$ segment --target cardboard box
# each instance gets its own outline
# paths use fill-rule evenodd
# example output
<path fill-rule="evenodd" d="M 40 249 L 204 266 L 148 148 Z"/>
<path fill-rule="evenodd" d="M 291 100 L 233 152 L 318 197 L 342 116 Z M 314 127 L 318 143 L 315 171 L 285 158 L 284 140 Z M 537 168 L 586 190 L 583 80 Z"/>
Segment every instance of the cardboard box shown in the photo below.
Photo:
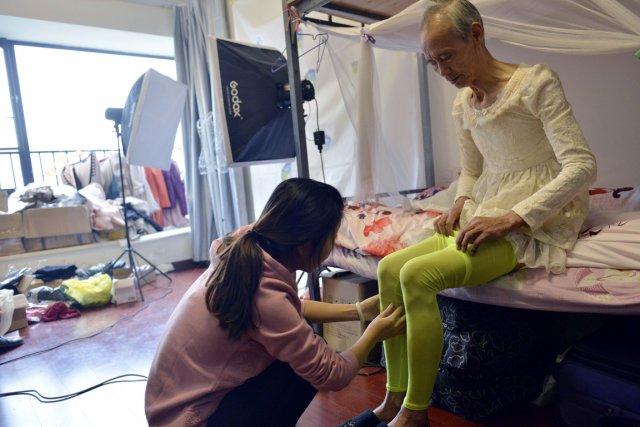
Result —
<path fill-rule="evenodd" d="M 8 256 L 12 255 L 21 254 L 25 252 L 25 248 L 23 244 L 22 239 L 18 238 L 14 238 L 10 239 L 0 239 L 0 257 L 4 256 Z"/>
<path fill-rule="evenodd" d="M 358 301 L 362 301 L 378 293 L 378 287 L 376 281 L 358 276 L 352 273 L 330 277 L 322 277 L 322 298 L 323 302 L 342 304 L 354 304 Z M 356 343 L 364 331 L 364 328 L 359 321 L 349 321 L 345 322 L 323 323 L 323 334 L 324 338 L 330 347 L 339 352 L 347 350 Z M 369 359 L 372 360 L 379 360 L 380 348 L 378 345 L 371 353 Z"/>
<path fill-rule="evenodd" d="M 23 210 L 23 216 L 24 236 L 27 238 L 39 238 L 79 234 L 86 234 L 92 232 L 90 222 L 90 212 L 86 206 L 73 206 L 71 207 L 38 208 Z"/>
<path fill-rule="evenodd" d="M 0 190 L 0 211 L 3 212 L 7 212 L 8 210 L 8 194 L 5 190 Z"/>
<path fill-rule="evenodd" d="M 111 290 L 112 300 L 115 305 L 137 301 L 137 294 L 135 284 L 135 278 L 130 268 L 113 269 L 113 285 Z"/>
<path fill-rule="evenodd" d="M 7 214 L 0 213 L 0 239 L 9 239 L 22 238 L 24 235 L 24 230 L 22 214 L 21 213 Z"/>
<path fill-rule="evenodd" d="M 94 243 L 93 233 L 83 233 L 85 234 L 80 234 L 56 236 L 39 238 L 27 238 L 23 239 L 24 247 L 27 252 L 41 251 L 44 250 L 83 245 L 87 244 Z"/>
<path fill-rule="evenodd" d="M 9 332 L 24 328 L 28 326 L 26 311 L 28 304 L 26 297 L 23 294 L 13 295 L 14 310 L 13 315 L 12 322 L 8 331 Z"/>

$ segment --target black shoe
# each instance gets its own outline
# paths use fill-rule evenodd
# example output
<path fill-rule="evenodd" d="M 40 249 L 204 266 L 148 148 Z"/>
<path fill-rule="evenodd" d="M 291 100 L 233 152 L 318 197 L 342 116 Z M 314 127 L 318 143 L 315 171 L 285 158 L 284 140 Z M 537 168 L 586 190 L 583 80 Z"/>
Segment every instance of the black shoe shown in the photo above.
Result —
<path fill-rule="evenodd" d="M 385 427 L 388 425 L 382 421 L 371 410 L 367 410 L 346 421 L 338 427 Z"/>
<path fill-rule="evenodd" d="M 23 344 L 23 342 L 22 338 L 11 338 L 1 337 L 0 335 L 0 353 L 2 353 L 9 350 L 19 346 Z"/>

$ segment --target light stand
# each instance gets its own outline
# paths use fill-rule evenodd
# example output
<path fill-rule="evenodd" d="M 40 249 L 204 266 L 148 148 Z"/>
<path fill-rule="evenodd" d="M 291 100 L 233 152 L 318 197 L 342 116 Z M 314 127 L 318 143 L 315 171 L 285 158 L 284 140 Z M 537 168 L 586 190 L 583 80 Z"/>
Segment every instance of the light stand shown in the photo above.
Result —
<path fill-rule="evenodd" d="M 114 122 L 114 131 L 115 129 L 118 145 L 118 157 L 120 177 L 122 206 L 125 225 L 126 248 L 122 252 L 112 263 L 113 266 L 122 258 L 126 255 L 129 261 L 129 266 L 135 278 L 134 285 L 139 294 L 142 302 L 144 298 L 141 288 L 141 281 L 149 272 L 141 277 L 135 259 L 135 254 L 148 264 L 152 268 L 151 272 L 155 270 L 172 282 L 172 278 L 162 271 L 155 265 L 148 260 L 132 247 L 128 222 L 124 175 L 122 164 L 122 157 L 124 150 L 124 145 L 120 128 L 122 120 L 123 109 L 119 108 L 108 108 L 105 112 L 105 118 Z"/>

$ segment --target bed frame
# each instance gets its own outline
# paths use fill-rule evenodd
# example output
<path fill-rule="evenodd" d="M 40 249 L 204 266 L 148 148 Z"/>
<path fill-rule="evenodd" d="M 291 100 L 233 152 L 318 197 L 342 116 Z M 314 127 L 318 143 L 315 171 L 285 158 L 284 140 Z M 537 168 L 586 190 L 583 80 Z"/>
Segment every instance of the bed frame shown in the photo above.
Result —
<path fill-rule="evenodd" d="M 292 5 L 302 17 L 313 11 L 325 13 L 331 16 L 337 16 L 364 24 L 370 24 L 393 16 L 415 2 L 414 0 L 282 0 L 283 10 L 283 18 L 287 55 L 287 64 L 290 86 L 291 108 L 293 123 L 296 153 L 297 169 L 300 177 L 309 177 L 309 170 L 305 132 L 303 103 L 301 98 L 300 69 L 298 55 L 297 37 L 292 37 L 296 24 L 291 22 L 287 10 Z M 425 164 L 425 181 L 426 187 L 434 186 L 434 170 L 431 134 L 428 86 L 426 77 L 427 67 L 426 61 L 422 55 L 418 55 L 418 67 L 419 85 Z"/>

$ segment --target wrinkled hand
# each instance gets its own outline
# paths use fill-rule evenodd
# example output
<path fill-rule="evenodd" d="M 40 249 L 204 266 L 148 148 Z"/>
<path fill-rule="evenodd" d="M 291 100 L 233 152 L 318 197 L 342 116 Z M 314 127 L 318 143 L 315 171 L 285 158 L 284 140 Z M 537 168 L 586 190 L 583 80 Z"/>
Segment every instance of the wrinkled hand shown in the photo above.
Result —
<path fill-rule="evenodd" d="M 374 319 L 380 312 L 380 308 L 379 295 L 375 295 L 362 301 L 360 304 L 364 317 L 366 321 L 370 321 Z"/>
<path fill-rule="evenodd" d="M 526 224 L 515 212 L 512 211 L 500 217 L 474 217 L 458 234 L 456 241 L 458 249 L 466 252 L 471 245 L 471 254 L 475 254 L 478 249 L 484 242 L 499 239 L 505 236 L 510 232 Z"/>
<path fill-rule="evenodd" d="M 438 233 L 443 235 L 448 236 L 452 235 L 454 229 L 458 227 L 459 219 L 464 206 L 465 201 L 470 198 L 464 196 L 457 198 L 454 204 L 449 211 L 444 213 L 436 220 L 435 224 L 435 229 Z"/>
<path fill-rule="evenodd" d="M 376 317 L 373 320 L 369 325 L 367 329 L 370 329 L 373 333 L 377 341 L 382 341 L 395 336 L 401 334 L 405 331 L 406 323 L 406 316 L 405 318 L 403 307 L 394 308 L 391 304 Z"/>

